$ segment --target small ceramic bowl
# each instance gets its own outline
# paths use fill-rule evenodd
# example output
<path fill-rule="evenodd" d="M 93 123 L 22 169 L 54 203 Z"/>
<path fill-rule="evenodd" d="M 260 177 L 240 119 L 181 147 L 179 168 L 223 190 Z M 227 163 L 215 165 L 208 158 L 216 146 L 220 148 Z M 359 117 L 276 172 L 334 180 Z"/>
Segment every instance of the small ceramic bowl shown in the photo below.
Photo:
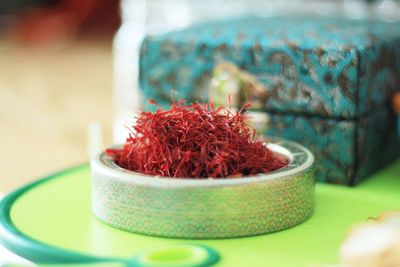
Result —
<path fill-rule="evenodd" d="M 93 180 L 93 212 L 99 219 L 110 225 L 123 230 L 149 235 L 165 237 L 201 239 L 243 237 L 267 233 L 285 229 L 301 223 L 308 219 L 312 215 L 314 208 L 314 176 L 313 169 L 314 157 L 309 150 L 298 144 L 280 139 L 269 139 L 267 146 L 276 153 L 286 156 L 289 160 L 289 165 L 273 172 L 244 178 L 210 179 L 181 179 L 150 176 L 126 170 L 116 165 L 104 152 L 92 160 L 91 165 Z"/>

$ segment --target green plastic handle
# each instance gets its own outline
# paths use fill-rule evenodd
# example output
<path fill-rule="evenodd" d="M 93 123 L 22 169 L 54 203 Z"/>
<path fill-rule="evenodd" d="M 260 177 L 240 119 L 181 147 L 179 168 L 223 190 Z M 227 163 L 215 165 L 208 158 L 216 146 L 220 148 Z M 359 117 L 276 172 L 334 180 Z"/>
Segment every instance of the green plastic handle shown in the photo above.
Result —
<path fill-rule="evenodd" d="M 165 246 L 140 253 L 131 260 L 125 260 L 123 259 L 113 262 L 108 259 L 103 260 L 108 262 L 99 262 L 102 260 L 100 257 L 98 263 L 74 264 L 40 264 L 35 266 L 42 267 L 48 267 L 52 266 L 59 267 L 89 267 L 93 266 L 104 267 L 176 267 L 206 267 L 214 265 L 219 259 L 219 255 L 213 250 L 207 247 L 195 245 L 180 244 L 182 245 Z M 0 267 L 29 267 L 29 265 L 17 264 L 5 264 Z"/>
<path fill-rule="evenodd" d="M 89 255 L 57 248 L 33 239 L 27 236 L 16 228 L 11 218 L 11 211 L 12 203 L 28 190 L 55 177 L 57 173 L 41 180 L 36 181 L 18 189 L 4 197 L 0 202 L 0 244 L 22 257 L 27 258 L 41 266 L 96 266 L 115 267 L 119 266 L 134 267 L 206 267 L 211 266 L 219 261 L 219 254 L 213 249 L 207 246 L 184 244 L 160 247 L 140 253 L 132 258 L 107 258 Z M 16 264 L 6 264 L 5 266 L 25 266 Z"/>
<path fill-rule="evenodd" d="M 206 267 L 214 265 L 215 263 L 219 261 L 219 254 L 214 250 L 205 246 L 181 244 L 179 245 L 166 246 L 146 251 L 140 253 L 132 259 L 115 259 L 115 261 L 105 258 L 97 258 L 98 262 L 71 264 L 54 264 L 56 263 L 41 264 L 35 265 L 39 267 L 48 267 L 52 266 L 59 267 L 89 267 L 93 266 L 106 267 Z M 5 264 L 0 266 L 1 267 L 28 267 L 31 265 L 23 264 Z"/>

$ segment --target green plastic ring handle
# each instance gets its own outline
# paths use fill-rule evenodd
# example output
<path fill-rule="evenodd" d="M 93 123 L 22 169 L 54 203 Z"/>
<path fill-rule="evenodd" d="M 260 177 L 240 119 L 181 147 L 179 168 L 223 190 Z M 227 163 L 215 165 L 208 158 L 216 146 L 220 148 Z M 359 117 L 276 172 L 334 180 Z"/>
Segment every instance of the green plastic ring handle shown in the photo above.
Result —
<path fill-rule="evenodd" d="M 214 250 L 210 248 L 196 245 L 179 244 L 177 245 L 167 246 L 147 251 L 135 257 L 136 258 L 135 262 L 138 266 L 145 267 L 179 267 L 188 266 L 192 267 L 209 266 L 217 262 L 219 259 L 218 253 Z"/>
<path fill-rule="evenodd" d="M 31 238 L 18 230 L 11 219 L 11 208 L 13 204 L 21 195 L 35 187 L 54 178 L 63 173 L 71 170 L 65 170 L 29 184 L 20 188 L 4 197 L 0 202 L 0 243 L 11 251 L 43 267 L 58 266 L 75 266 L 73 267 L 84 266 L 118 267 L 122 266 L 135 267 L 166 267 L 170 266 L 183 267 L 208 267 L 218 262 L 220 257 L 217 251 L 209 247 L 201 245 L 179 245 L 165 246 L 159 249 L 140 253 L 132 258 L 108 258 L 85 254 L 51 246 Z M 5 264 L 6 267 L 22 266 L 24 265 Z"/>

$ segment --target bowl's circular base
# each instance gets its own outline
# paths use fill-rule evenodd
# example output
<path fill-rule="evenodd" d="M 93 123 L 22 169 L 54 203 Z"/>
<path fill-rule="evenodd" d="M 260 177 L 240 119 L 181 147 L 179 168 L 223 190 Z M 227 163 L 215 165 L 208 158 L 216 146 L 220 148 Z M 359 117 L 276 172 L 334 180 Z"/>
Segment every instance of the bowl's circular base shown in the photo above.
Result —
<path fill-rule="evenodd" d="M 304 222 L 312 215 L 314 208 L 314 175 L 312 170 L 313 156 L 308 150 L 297 144 L 276 138 L 270 148 L 278 153 L 286 154 L 290 159 L 289 166 L 272 173 L 250 177 L 235 179 L 218 179 L 213 180 L 179 179 L 152 177 L 124 170 L 115 165 L 103 154 L 92 161 L 93 191 L 93 211 L 98 218 L 111 226 L 128 231 L 149 235 L 174 238 L 208 239 L 213 238 L 231 238 L 257 235 L 282 230 Z"/>

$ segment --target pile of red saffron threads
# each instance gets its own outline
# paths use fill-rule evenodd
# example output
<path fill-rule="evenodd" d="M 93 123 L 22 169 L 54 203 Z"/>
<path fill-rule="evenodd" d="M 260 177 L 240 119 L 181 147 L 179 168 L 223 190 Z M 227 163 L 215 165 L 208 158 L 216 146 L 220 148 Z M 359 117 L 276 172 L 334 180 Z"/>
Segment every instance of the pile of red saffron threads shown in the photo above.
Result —
<path fill-rule="evenodd" d="M 255 130 L 246 124 L 246 116 L 242 113 L 249 105 L 244 106 L 240 111 L 234 112 L 224 107 L 215 108 L 212 103 L 196 103 L 188 105 L 181 101 L 172 104 L 171 110 L 164 110 L 160 108 L 155 112 L 141 112 L 126 141 L 121 149 L 106 149 L 106 154 L 112 158 L 117 165 L 128 170 L 155 176 L 182 178 L 234 178 L 270 172 L 286 166 L 288 162 L 287 158 L 276 154 L 267 148 L 263 142 L 255 138 Z"/>

